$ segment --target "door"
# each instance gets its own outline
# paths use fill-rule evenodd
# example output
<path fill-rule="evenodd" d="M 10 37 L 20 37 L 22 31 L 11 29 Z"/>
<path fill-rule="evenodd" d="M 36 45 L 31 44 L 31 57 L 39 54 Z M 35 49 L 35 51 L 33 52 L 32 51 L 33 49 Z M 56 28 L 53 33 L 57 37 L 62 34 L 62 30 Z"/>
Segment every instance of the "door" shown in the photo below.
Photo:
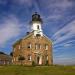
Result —
<path fill-rule="evenodd" d="M 37 58 L 37 64 L 40 65 L 42 64 L 42 58 L 43 57 L 39 56 Z"/>
<path fill-rule="evenodd" d="M 37 64 L 39 64 L 39 59 L 40 59 L 38 55 L 37 60 Z"/>

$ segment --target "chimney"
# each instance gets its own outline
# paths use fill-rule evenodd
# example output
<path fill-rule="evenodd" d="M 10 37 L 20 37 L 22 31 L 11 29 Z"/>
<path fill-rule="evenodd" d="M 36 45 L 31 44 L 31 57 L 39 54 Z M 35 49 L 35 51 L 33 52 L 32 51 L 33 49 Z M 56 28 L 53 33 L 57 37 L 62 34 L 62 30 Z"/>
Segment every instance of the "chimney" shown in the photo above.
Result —
<path fill-rule="evenodd" d="M 25 33 L 28 35 L 30 32 Z"/>

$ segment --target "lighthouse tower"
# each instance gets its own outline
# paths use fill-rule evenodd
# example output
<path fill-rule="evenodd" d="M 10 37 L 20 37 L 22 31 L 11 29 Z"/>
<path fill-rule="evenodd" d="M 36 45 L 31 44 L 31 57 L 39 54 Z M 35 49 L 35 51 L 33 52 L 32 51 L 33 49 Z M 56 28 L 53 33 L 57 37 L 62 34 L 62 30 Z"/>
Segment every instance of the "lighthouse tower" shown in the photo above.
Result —
<path fill-rule="evenodd" d="M 34 36 L 43 36 L 42 27 L 41 28 L 42 23 L 42 20 L 39 14 L 38 15 L 36 11 L 35 14 L 32 15 L 32 22 L 31 20 L 32 28 L 33 33 L 34 31 Z"/>
<path fill-rule="evenodd" d="M 48 65 L 49 63 L 49 65 L 53 64 L 52 49 L 52 43 L 50 39 L 43 33 L 42 28 L 42 23 L 43 23 L 41 18 L 39 14 L 35 13 L 32 15 L 31 24 L 32 31 L 22 38 L 14 43 L 13 46 L 13 56 L 12 60 L 13 64 L 18 64 L 29 65 L 33 65 L 33 63 L 37 65 Z M 24 59 L 22 64 L 19 59 L 21 58 L 22 56 Z"/>

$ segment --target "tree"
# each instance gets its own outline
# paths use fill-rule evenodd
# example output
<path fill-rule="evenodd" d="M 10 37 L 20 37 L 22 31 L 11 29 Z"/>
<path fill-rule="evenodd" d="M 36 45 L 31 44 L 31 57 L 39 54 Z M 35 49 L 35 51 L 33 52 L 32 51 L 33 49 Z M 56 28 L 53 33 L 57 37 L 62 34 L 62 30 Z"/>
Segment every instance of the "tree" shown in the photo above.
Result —
<path fill-rule="evenodd" d="M 10 56 L 13 56 L 13 52 L 12 53 L 11 51 Z"/>
<path fill-rule="evenodd" d="M 4 52 L 0 52 L 0 54 L 6 54 Z"/>
<path fill-rule="evenodd" d="M 23 60 L 25 60 L 24 56 L 22 56 L 20 55 L 18 59 L 21 63 L 22 66 L 23 62 L 22 64 Z"/>

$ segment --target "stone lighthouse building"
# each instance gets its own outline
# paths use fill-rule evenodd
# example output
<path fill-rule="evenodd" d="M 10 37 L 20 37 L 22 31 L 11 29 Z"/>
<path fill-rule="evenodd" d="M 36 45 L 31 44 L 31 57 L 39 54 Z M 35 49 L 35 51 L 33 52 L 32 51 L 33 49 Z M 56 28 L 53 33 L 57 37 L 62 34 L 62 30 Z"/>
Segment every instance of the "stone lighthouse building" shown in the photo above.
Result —
<path fill-rule="evenodd" d="M 32 65 L 33 63 L 33 62 L 37 65 L 42 65 L 49 64 L 49 65 L 53 64 L 52 51 L 52 43 L 50 39 L 44 34 L 42 30 L 42 26 L 40 26 L 44 23 L 43 22 L 39 14 L 35 13 L 32 15 L 31 26 L 32 31 L 27 33 L 27 35 L 21 39 L 14 43 L 13 48 L 13 59 L 12 60 L 13 64 L 21 64 L 20 60 L 21 62 L 22 60 L 22 64 L 28 65 Z M 19 59 L 21 58 L 24 60 Z"/>

